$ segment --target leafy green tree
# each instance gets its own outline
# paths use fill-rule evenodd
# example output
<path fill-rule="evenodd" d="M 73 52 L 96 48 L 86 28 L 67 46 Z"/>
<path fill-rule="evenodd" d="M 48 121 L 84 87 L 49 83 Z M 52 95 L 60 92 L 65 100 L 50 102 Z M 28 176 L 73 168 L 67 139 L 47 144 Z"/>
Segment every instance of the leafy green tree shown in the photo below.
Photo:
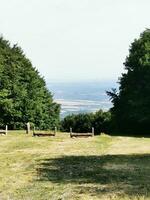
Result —
<path fill-rule="evenodd" d="M 93 124 L 92 122 L 95 132 L 95 134 L 105 133 L 109 134 L 111 130 L 111 113 L 109 112 L 105 112 L 101 110 L 97 111 L 94 115 Z"/>
<path fill-rule="evenodd" d="M 63 131 L 69 131 L 70 127 L 73 129 L 73 132 L 80 132 L 78 133 L 87 132 L 91 132 L 92 124 L 93 116 L 92 114 L 80 113 L 82 114 L 70 115 L 65 117 L 62 121 L 62 127 Z"/>
<path fill-rule="evenodd" d="M 121 132 L 127 133 L 140 134 L 147 133 L 149 132 L 150 118 L 150 30 L 148 29 L 141 34 L 139 39 L 135 39 L 131 45 L 129 51 L 129 55 L 126 59 L 125 63 L 124 63 L 126 71 L 122 76 L 119 81 L 120 86 L 118 92 L 115 90 L 107 93 L 111 98 L 113 104 L 113 108 L 111 109 L 113 120 L 115 125 L 115 129 Z"/>
<path fill-rule="evenodd" d="M 40 76 L 38 71 L 33 67 L 31 63 L 26 57 L 23 52 L 21 48 L 16 45 L 11 46 L 9 42 L 5 40 L 1 36 L 0 41 L 0 126 L 7 124 L 11 129 L 19 128 L 23 128 L 28 121 L 34 123 L 37 128 L 44 129 L 49 129 L 55 126 L 58 126 L 59 122 L 59 118 L 60 106 L 53 102 L 53 98 L 51 94 L 46 87 L 46 84 L 42 76 Z"/>
<path fill-rule="evenodd" d="M 101 110 L 100 110 L 95 113 L 86 113 L 74 115 L 75 114 L 67 116 L 63 119 L 61 123 L 62 127 L 62 130 L 68 132 L 71 126 L 73 132 L 90 132 L 92 131 L 92 127 L 94 127 L 95 131 L 95 134 L 99 134 L 102 132 L 109 133 L 111 124 L 111 114 L 108 112 L 104 112 Z"/>

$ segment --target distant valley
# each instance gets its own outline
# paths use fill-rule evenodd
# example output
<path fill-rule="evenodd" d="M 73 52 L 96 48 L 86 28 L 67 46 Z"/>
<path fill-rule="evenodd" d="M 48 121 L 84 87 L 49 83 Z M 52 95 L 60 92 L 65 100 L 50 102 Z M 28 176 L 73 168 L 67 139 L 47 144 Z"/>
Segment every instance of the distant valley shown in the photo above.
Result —
<path fill-rule="evenodd" d="M 110 103 L 109 98 L 106 94 L 106 91 L 111 89 L 112 88 L 117 87 L 117 84 L 113 81 L 106 81 L 100 82 L 94 81 L 96 82 L 71 82 L 73 83 L 67 82 L 56 83 L 54 82 L 49 82 L 48 85 L 49 90 L 53 93 L 54 97 L 54 99 L 57 103 L 61 104 L 61 118 L 65 117 L 66 115 L 73 114 L 88 112 L 94 112 L 100 109 L 107 110 L 112 106 L 111 101 Z"/>

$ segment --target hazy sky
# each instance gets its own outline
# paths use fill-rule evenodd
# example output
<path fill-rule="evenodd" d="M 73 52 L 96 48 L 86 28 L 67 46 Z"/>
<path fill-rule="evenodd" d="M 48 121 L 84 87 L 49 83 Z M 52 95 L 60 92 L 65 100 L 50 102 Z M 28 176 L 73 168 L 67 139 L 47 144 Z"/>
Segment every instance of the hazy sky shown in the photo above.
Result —
<path fill-rule="evenodd" d="M 139 35 L 145 28 L 149 28 L 150 22 L 150 0 L 0 0 L 0 31 L 2 35 L 13 43 L 18 43 L 23 49 L 27 56 L 38 69 L 43 76 L 48 80 L 54 80 L 58 81 L 67 80 L 88 80 L 117 79 L 123 71 L 123 63 L 128 53 L 129 44 L 136 38 L 140 36 Z"/>

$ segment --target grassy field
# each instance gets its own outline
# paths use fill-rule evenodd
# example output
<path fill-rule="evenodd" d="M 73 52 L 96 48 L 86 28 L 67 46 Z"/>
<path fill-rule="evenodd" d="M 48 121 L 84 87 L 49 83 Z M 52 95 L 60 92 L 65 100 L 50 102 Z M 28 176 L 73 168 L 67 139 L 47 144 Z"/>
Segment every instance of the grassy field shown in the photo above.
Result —
<path fill-rule="evenodd" d="M 44 138 L 32 137 L 32 135 L 27 135 L 22 132 L 12 132 L 5 136 L 0 136 L 0 200 L 96 200 L 100 199 L 105 200 L 125 200 L 129 199 L 138 200 L 150 199 L 150 139 L 146 138 L 112 137 L 104 135 L 91 138 L 83 138 L 71 139 L 67 133 L 58 133 L 56 137 L 46 137 Z"/>

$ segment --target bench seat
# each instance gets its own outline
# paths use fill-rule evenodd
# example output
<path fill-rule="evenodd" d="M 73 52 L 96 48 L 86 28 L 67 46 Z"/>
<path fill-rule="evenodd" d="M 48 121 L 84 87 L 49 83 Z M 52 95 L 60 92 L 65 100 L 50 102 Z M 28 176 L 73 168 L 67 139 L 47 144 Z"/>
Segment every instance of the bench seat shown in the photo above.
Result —
<path fill-rule="evenodd" d="M 0 130 L 0 134 L 5 134 L 6 136 L 7 132 L 6 130 L 5 130 Z"/>
<path fill-rule="evenodd" d="M 55 133 L 44 133 L 40 132 L 42 133 L 33 133 L 33 136 L 43 137 L 50 136 L 55 136 Z"/>
<path fill-rule="evenodd" d="M 70 137 L 72 138 L 73 137 L 92 137 L 93 135 L 93 133 L 70 133 Z"/>

